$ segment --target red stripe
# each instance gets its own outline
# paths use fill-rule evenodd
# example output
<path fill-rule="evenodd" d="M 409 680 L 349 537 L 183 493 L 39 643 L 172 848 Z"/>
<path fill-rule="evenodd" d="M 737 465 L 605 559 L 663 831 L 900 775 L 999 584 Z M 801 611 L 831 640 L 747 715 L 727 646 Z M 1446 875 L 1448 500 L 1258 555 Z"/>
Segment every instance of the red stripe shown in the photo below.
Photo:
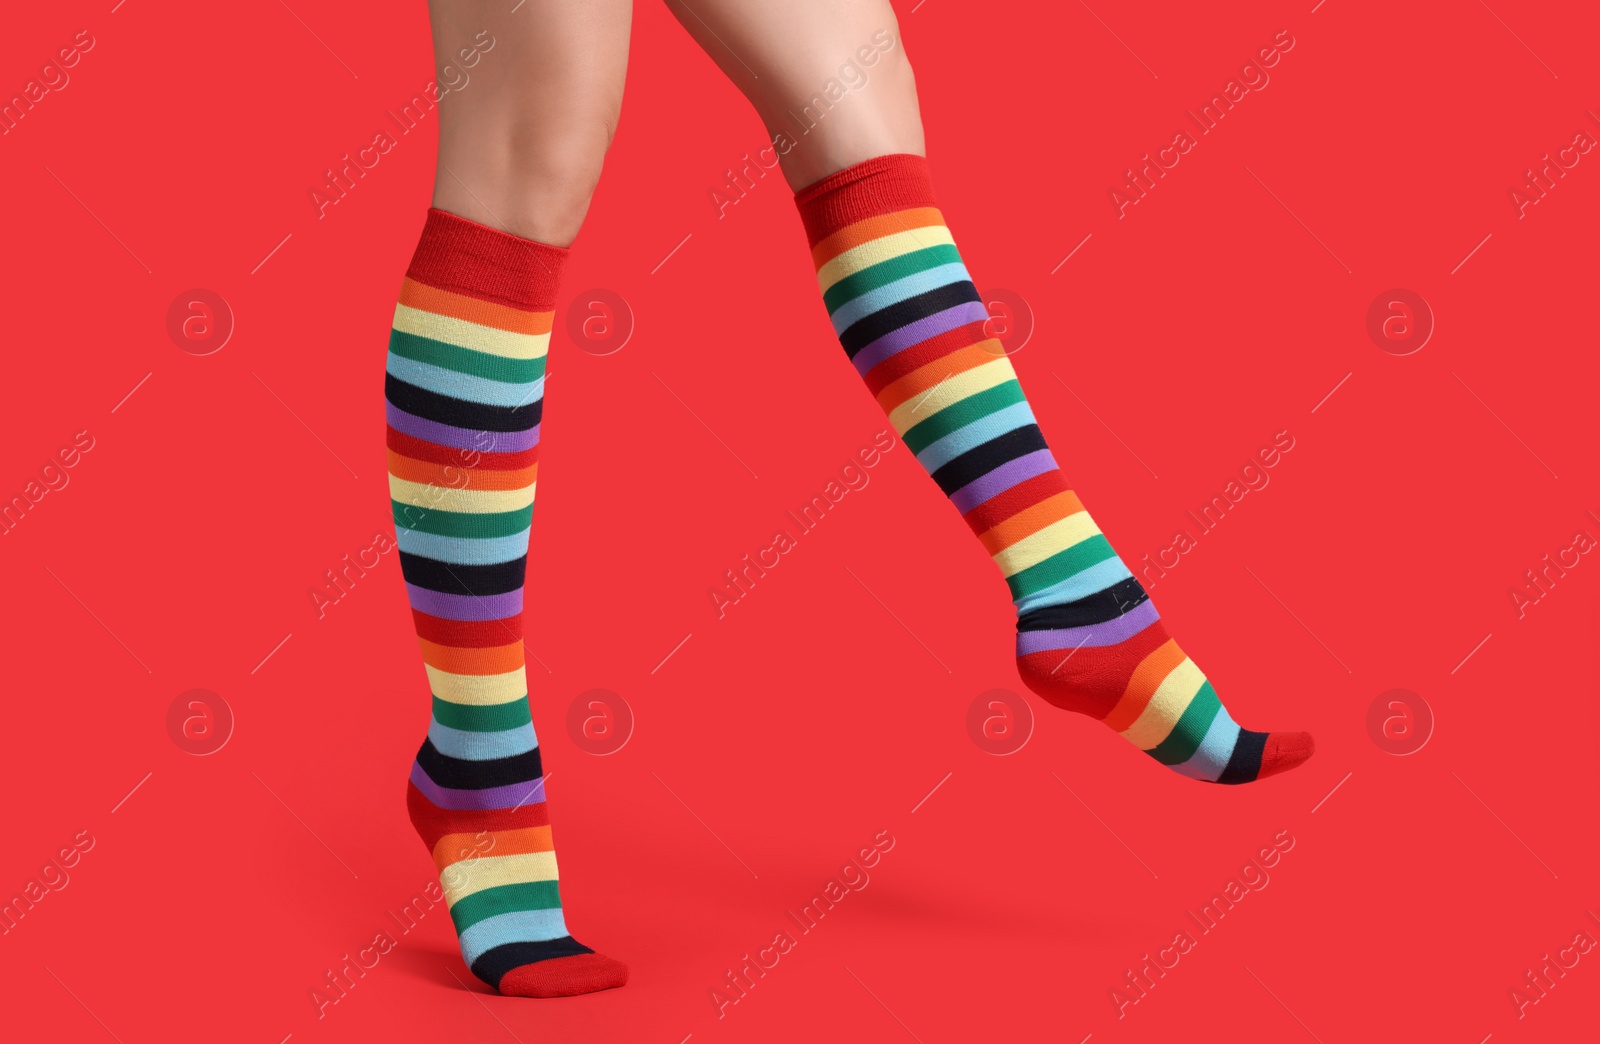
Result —
<path fill-rule="evenodd" d="M 569 250 L 516 236 L 431 207 L 407 275 L 425 285 L 527 311 L 546 312 L 554 310 L 561 272 Z"/>
<path fill-rule="evenodd" d="M 457 621 L 440 618 L 413 609 L 414 624 L 419 637 L 439 645 L 461 648 L 490 648 L 509 645 L 522 639 L 522 614 L 502 619 L 483 621 Z"/>
<path fill-rule="evenodd" d="M 478 469 L 502 471 L 520 470 L 538 462 L 538 445 L 523 451 L 500 453 L 491 453 L 446 446 L 408 435 L 389 426 L 386 438 L 388 448 L 409 458 L 430 463 L 455 466 L 468 471 Z"/>
<path fill-rule="evenodd" d="M 912 208 L 936 206 L 928 163 L 924 157 L 908 154 L 893 154 L 873 158 L 830 175 L 796 193 L 795 199 L 808 235 L 809 245 L 813 248 L 829 235 L 858 221 Z"/>
<path fill-rule="evenodd" d="M 975 534 L 981 535 L 1017 513 L 1069 488 L 1064 475 L 1058 467 L 1052 469 L 1018 484 L 972 509 L 964 517 Z"/>
<path fill-rule="evenodd" d="M 864 378 L 871 392 L 875 397 L 891 383 L 938 359 L 980 342 L 986 338 L 984 331 L 986 321 L 976 320 L 971 323 L 950 330 L 889 356 L 866 374 Z"/>
<path fill-rule="evenodd" d="M 407 803 L 411 821 L 431 853 L 442 837 L 455 833 L 476 833 L 488 831 L 502 831 L 549 825 L 547 804 L 543 801 L 513 809 L 481 810 L 445 810 L 433 805 L 415 785 L 407 781 Z"/>
<path fill-rule="evenodd" d="M 1018 664 L 1033 691 L 1057 706 L 1087 714 L 1097 719 L 1104 719 L 1120 702 L 1135 671 L 1147 656 L 1170 639 L 1162 626 L 1152 626 L 1116 645 L 1096 648 L 1086 647 L 1033 653 L 1018 659 Z M 1069 653 L 1072 658 L 1062 666 Z"/>

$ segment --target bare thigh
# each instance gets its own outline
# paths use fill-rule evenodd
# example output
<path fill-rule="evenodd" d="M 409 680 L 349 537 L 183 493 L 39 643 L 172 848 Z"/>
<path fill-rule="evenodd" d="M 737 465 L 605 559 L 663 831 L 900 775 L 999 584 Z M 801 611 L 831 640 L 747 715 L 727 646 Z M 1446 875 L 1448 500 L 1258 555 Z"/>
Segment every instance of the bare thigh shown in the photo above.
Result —
<path fill-rule="evenodd" d="M 528 238 L 565 247 L 577 236 L 619 118 L 627 62 L 632 0 L 526 0 L 515 10 L 503 0 L 431 0 L 429 5 L 439 85 L 446 90 L 438 105 L 441 123 L 434 203 L 440 209 Z"/>
<path fill-rule="evenodd" d="M 867 158 L 894 153 L 924 154 L 924 143 L 914 77 L 889 0 L 667 0 L 669 9 L 755 107 L 771 135 L 788 183 L 798 189 Z"/>

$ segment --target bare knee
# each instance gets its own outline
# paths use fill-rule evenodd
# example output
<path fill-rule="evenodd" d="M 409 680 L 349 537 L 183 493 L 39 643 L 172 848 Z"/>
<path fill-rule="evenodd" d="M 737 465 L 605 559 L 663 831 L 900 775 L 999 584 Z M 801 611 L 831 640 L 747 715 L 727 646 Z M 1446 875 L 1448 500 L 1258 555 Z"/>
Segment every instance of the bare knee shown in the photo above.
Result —
<path fill-rule="evenodd" d="M 800 92 L 785 105 L 764 97 L 758 103 L 779 153 L 787 181 L 797 190 L 832 173 L 877 156 L 898 153 L 924 154 L 925 147 L 914 72 L 896 31 L 888 30 L 865 42 L 835 74 Z"/>
<path fill-rule="evenodd" d="M 442 128 L 439 166 L 434 196 L 436 206 L 529 239 L 561 247 L 571 245 L 583 223 L 616 127 L 616 115 L 598 114 L 590 116 L 565 115 L 558 121 L 516 117 L 486 125 Z"/>

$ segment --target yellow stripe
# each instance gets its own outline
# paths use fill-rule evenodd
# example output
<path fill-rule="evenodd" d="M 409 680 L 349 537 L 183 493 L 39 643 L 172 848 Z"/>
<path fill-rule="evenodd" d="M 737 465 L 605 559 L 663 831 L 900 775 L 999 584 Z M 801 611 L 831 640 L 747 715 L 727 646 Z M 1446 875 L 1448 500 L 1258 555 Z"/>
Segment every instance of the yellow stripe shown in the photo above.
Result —
<path fill-rule="evenodd" d="M 527 335 L 504 330 L 397 304 L 393 327 L 403 332 L 498 356 L 517 359 L 532 359 L 545 357 L 550 334 Z"/>
<path fill-rule="evenodd" d="M 1016 374 L 1007 357 L 1001 356 L 992 361 L 962 372 L 937 384 L 929 391 L 912 397 L 890 412 L 889 419 L 895 430 L 903 436 L 910 427 L 958 401 L 1016 378 Z"/>
<path fill-rule="evenodd" d="M 499 490 L 453 488 L 409 481 L 390 474 L 389 481 L 392 499 L 400 503 L 432 510 L 440 510 L 461 513 L 498 513 L 527 508 L 534 502 L 537 482 L 521 489 Z"/>
<path fill-rule="evenodd" d="M 489 888 L 505 885 L 537 881 L 558 880 L 556 859 L 554 851 L 547 851 L 503 856 L 487 856 L 452 864 L 441 872 L 440 877 L 445 893 L 447 905 L 453 907 L 460 899 Z"/>
<path fill-rule="evenodd" d="M 906 253 L 938 245 L 953 245 L 953 239 L 947 227 L 939 225 L 912 229 L 884 236 L 846 251 L 829 261 L 817 270 L 820 289 L 825 292 L 837 281 L 863 269 Z"/>
<path fill-rule="evenodd" d="M 1143 712 L 1121 735 L 1142 750 L 1152 749 L 1166 739 L 1207 679 L 1194 662 L 1186 657 L 1161 683 Z"/>
<path fill-rule="evenodd" d="M 432 694 L 449 703 L 481 706 L 498 705 L 524 698 L 528 693 L 524 667 L 502 674 L 486 675 L 460 675 L 447 672 L 425 664 Z"/>
<path fill-rule="evenodd" d="M 1101 532 L 1087 511 L 1079 511 L 1023 538 L 993 557 L 1005 577 L 1009 577 Z"/>

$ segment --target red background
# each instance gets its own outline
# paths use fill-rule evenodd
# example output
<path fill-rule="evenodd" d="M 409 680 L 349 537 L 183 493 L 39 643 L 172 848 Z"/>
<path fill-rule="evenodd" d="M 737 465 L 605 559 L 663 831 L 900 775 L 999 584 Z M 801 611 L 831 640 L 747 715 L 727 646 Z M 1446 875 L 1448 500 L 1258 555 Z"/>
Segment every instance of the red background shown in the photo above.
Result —
<path fill-rule="evenodd" d="M 420 126 L 320 219 L 307 193 L 432 77 L 424 5 L 99 3 L 11 11 L 0 47 L 0 94 L 16 91 L 81 28 L 96 38 L 67 83 L 2 138 L 10 298 L 0 491 L 9 499 L 79 430 L 95 445 L 0 544 L 8 616 L 7 815 L 0 893 L 13 895 L 79 830 L 96 844 L 0 945 L 8 1034 L 31 1040 L 476 1040 L 759 1041 L 839 1039 L 1572 1041 L 1595 1034 L 1600 950 L 1519 1015 L 1507 992 L 1600 912 L 1594 662 L 1599 565 L 1586 558 L 1519 620 L 1507 590 L 1600 512 L 1594 444 L 1594 231 L 1600 212 L 1600 152 L 1587 156 L 1521 218 L 1508 190 L 1600 113 L 1593 16 L 1578 4 L 1408 5 L 1357 0 L 1194 6 L 899 3 L 943 207 L 981 287 L 1010 289 L 1031 303 L 1037 328 L 1014 360 L 1064 468 L 1128 560 L 1154 552 L 1278 430 L 1296 447 L 1154 590 L 1164 616 L 1246 725 L 1313 730 L 1318 756 L 1292 775 L 1241 789 L 1201 787 L 1157 769 L 1097 725 L 1037 703 L 1037 733 L 1008 758 L 979 750 L 965 724 L 978 693 L 1015 689 L 1006 593 L 959 520 L 901 445 L 721 621 L 706 592 L 885 424 L 831 339 L 788 193 L 774 173 L 719 220 L 708 193 L 766 135 L 746 105 L 659 4 L 640 5 L 622 126 L 565 284 L 623 296 L 637 324 L 624 349 L 603 357 L 580 351 L 558 322 L 529 590 L 530 665 L 574 933 L 633 967 L 627 989 L 555 1003 L 496 998 L 465 973 L 443 910 L 429 916 L 320 1019 L 307 993 L 432 876 L 403 814 L 403 780 L 428 718 L 426 686 L 392 554 L 319 619 L 307 593 L 387 527 L 380 378 L 392 303 L 430 196 L 434 126 Z M 1107 192 L 1283 28 L 1297 44 L 1228 118 L 1120 220 Z M 720 1019 L 708 993 L 879 830 L 897 839 L 870 877 Z M 1297 839 L 1270 877 L 1120 1019 L 1107 993 L 1282 830 Z M 617 754 L 586 754 L 565 728 L 569 704 L 597 686 L 627 699 L 637 730 Z M 1429 301 L 1438 327 L 1413 355 L 1384 352 L 1365 329 L 1369 303 L 1397 286 Z M 169 738 L 167 707 L 190 688 L 214 690 L 237 717 L 227 746 L 197 758 Z M 223 296 L 237 324 L 221 351 L 193 356 L 167 335 L 168 304 L 196 286 Z M 1426 699 L 1437 730 L 1415 755 L 1386 754 L 1367 732 L 1368 706 L 1393 687 Z"/>

